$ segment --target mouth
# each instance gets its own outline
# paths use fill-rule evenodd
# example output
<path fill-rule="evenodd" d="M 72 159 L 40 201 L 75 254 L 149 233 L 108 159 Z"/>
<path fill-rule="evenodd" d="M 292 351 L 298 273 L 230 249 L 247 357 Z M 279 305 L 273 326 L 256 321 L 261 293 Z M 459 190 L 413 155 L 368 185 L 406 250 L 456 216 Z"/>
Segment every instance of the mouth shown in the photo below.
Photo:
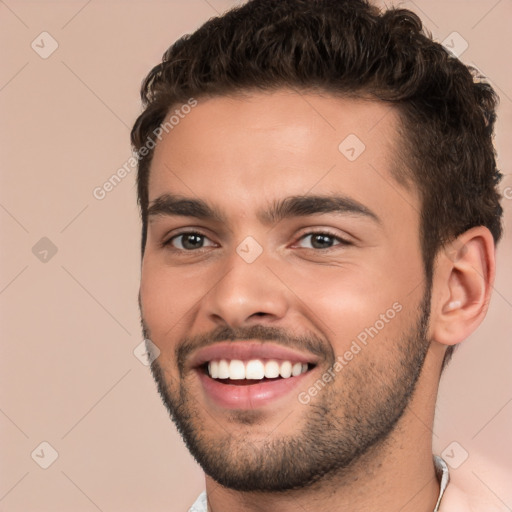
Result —
<path fill-rule="evenodd" d="M 268 360 L 258 359 L 254 359 L 247 361 L 236 359 L 229 360 L 225 359 L 206 361 L 200 368 L 204 374 L 222 384 L 241 385 L 241 386 L 276 381 L 282 379 L 289 379 L 304 374 L 313 368 L 315 365 L 311 363 L 294 362 L 286 360 L 282 361 L 272 359 Z"/>
<path fill-rule="evenodd" d="M 206 402 L 224 409 L 254 409 L 275 404 L 277 400 L 291 394 L 293 390 L 299 386 L 304 387 L 305 380 L 317 366 L 318 361 L 315 356 L 299 353 L 280 346 L 247 342 L 239 343 L 235 342 L 215 345 L 202 350 L 195 358 L 194 368 L 201 382 Z"/>

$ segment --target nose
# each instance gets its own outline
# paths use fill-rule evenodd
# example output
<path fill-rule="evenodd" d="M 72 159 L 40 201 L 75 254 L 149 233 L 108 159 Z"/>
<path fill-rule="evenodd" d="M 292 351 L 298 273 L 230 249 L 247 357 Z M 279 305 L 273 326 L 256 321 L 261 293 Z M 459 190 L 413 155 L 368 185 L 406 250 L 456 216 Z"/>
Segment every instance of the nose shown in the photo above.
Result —
<path fill-rule="evenodd" d="M 267 265 L 266 258 L 262 255 L 254 262 L 248 263 L 235 252 L 225 263 L 223 270 L 223 276 L 203 299 L 202 309 L 209 319 L 218 325 L 229 326 L 233 328 L 246 326 L 256 323 L 263 323 L 272 324 L 285 317 L 289 307 L 289 292 L 285 285 L 279 279 L 278 274 Z"/>

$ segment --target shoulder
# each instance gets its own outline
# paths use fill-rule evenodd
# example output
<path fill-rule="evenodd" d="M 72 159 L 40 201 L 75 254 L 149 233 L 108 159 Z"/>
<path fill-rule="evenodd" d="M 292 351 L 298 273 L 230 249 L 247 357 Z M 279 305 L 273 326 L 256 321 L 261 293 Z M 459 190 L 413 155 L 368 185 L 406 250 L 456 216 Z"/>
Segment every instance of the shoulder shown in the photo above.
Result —
<path fill-rule="evenodd" d="M 476 512 L 476 509 L 471 506 L 470 503 L 469 496 L 459 487 L 452 482 L 451 481 L 446 489 L 439 508 L 439 512 Z"/>
<path fill-rule="evenodd" d="M 453 485 L 449 485 L 446 490 L 440 505 L 439 512 L 508 512 L 510 509 L 505 505 L 500 503 L 494 498 L 482 494 L 472 493 Z"/>
<path fill-rule="evenodd" d="M 510 477 L 509 473 L 487 464 L 477 464 L 469 468 L 450 469 L 450 480 L 440 504 L 439 512 L 509 512 L 508 502 L 510 498 L 510 487 L 507 481 Z"/>

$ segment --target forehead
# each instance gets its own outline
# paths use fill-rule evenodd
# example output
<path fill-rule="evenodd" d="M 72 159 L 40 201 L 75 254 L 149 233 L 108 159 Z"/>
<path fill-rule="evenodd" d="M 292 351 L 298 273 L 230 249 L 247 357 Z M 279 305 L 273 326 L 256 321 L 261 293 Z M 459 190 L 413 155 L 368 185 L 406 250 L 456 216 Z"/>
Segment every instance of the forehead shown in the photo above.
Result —
<path fill-rule="evenodd" d="M 201 100 L 175 124 L 156 146 L 149 176 L 149 202 L 166 193 L 201 198 L 241 213 L 260 208 L 262 203 L 297 195 L 341 193 L 378 210 L 400 202 L 403 209 L 414 209 L 418 202 L 414 189 L 406 190 L 393 177 L 392 170 L 402 164 L 398 112 L 384 102 L 334 97 L 326 94 L 304 93 L 284 89 L 272 92 L 259 92 L 236 97 L 223 96 Z"/>

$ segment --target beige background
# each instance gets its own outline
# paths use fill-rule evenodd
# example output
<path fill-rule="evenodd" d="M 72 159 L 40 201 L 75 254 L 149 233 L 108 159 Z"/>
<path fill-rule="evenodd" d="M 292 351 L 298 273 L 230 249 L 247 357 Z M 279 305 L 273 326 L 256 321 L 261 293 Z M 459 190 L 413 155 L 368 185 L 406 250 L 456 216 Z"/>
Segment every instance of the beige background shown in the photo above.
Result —
<path fill-rule="evenodd" d="M 102 200 L 93 197 L 93 190 L 103 184 L 130 157 L 129 130 L 139 111 L 139 84 L 175 38 L 194 29 L 207 19 L 235 3 L 224 0 L 152 1 L 32 1 L 0 0 L 0 40 L 3 62 L 0 72 L 1 158 L 2 172 L 0 193 L 1 253 L 0 296 L 2 331 L 0 363 L 0 511 L 186 511 L 203 487 L 203 475 L 185 449 L 159 399 L 149 371 L 132 353 L 141 340 L 137 302 L 139 271 L 139 227 L 133 171 Z M 512 510 L 512 490 L 509 484 L 512 471 L 512 390 L 510 372 L 512 357 L 512 239 L 510 233 L 512 209 L 512 72 L 510 64 L 512 1 L 413 1 L 401 4 L 416 11 L 440 42 L 455 30 L 470 44 L 461 59 L 476 64 L 492 81 L 501 96 L 497 144 L 504 181 L 507 235 L 498 252 L 499 270 L 492 305 L 484 325 L 461 347 L 443 378 L 434 433 L 435 450 L 452 458 L 454 479 L 460 479 L 504 510 Z M 37 465 L 50 462 L 51 450 L 40 442 L 48 441 L 59 456 L 47 470 Z M 59 44 L 57 50 L 44 60 L 39 54 L 50 51 L 52 42 L 46 32 Z M 38 242 L 46 236 L 58 250 L 53 256 L 48 241 Z"/>

